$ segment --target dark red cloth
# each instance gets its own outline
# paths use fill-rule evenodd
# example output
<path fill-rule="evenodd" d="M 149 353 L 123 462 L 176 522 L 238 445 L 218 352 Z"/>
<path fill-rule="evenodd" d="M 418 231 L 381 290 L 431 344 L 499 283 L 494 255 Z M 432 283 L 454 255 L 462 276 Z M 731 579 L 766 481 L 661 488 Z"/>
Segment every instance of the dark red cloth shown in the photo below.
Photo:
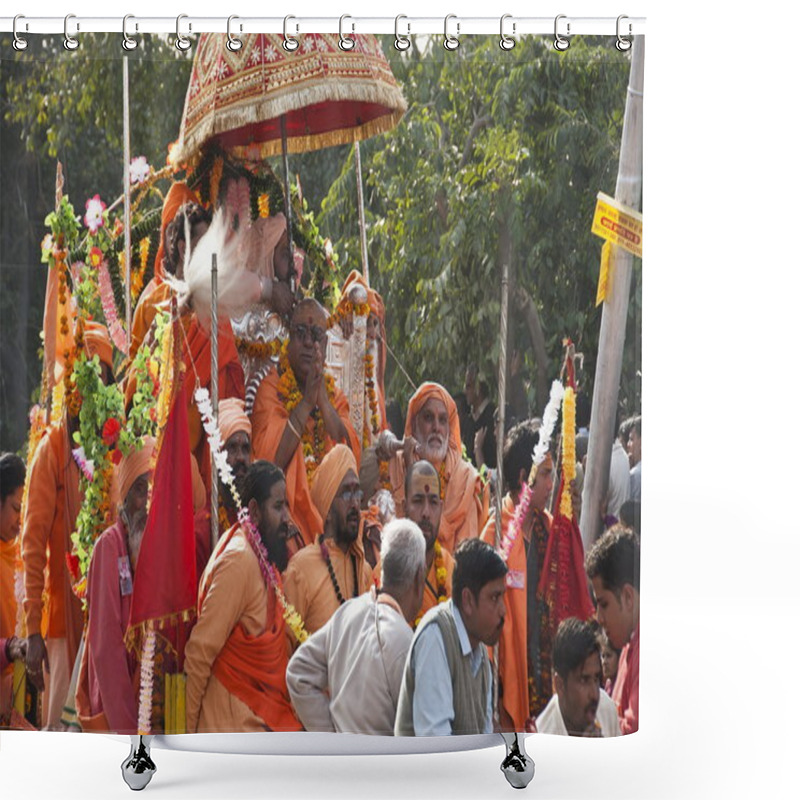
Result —
<path fill-rule="evenodd" d="M 175 395 L 156 461 L 150 507 L 138 561 L 128 629 L 135 628 L 149 621 L 163 621 L 176 622 L 188 612 L 195 613 L 197 584 L 192 481 L 185 389 L 182 385 Z M 179 664 L 182 665 L 182 651 L 179 655 Z"/>

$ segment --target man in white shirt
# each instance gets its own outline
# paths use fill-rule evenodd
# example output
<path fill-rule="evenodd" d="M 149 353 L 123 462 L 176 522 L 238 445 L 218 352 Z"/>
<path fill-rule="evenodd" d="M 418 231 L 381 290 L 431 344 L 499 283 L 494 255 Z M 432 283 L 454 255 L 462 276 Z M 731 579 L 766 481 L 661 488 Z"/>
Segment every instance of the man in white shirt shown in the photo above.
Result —
<path fill-rule="evenodd" d="M 556 692 L 536 721 L 536 729 L 540 733 L 589 737 L 608 737 L 621 735 L 616 705 L 601 687 L 602 671 L 599 639 L 591 624 L 572 617 L 561 622 L 556 634 L 553 650 L 553 659 Z"/>
<path fill-rule="evenodd" d="M 619 520 L 621 507 L 629 497 L 630 487 L 629 461 L 626 448 L 627 444 L 628 431 L 626 421 L 621 425 L 612 447 L 608 488 L 606 500 L 606 516 L 615 518 L 611 522 Z"/>
<path fill-rule="evenodd" d="M 405 662 L 413 635 L 410 624 L 416 617 L 422 602 L 426 569 L 424 536 L 416 524 L 406 519 L 396 519 L 383 529 L 381 545 L 381 587 L 346 602 L 325 625 L 301 645 L 289 662 L 286 678 L 292 704 L 307 731 L 392 735 Z"/>

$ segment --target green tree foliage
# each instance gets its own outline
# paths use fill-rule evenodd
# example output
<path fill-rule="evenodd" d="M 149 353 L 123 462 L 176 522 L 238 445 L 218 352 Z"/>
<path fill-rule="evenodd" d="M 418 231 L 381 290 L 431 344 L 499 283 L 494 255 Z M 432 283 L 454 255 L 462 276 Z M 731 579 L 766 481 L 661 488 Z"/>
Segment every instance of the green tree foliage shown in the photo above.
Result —
<path fill-rule="evenodd" d="M 582 383 L 590 393 L 600 327 L 600 309 L 594 306 L 602 242 L 589 232 L 597 190 L 614 195 L 630 58 L 609 46 L 609 40 L 575 39 L 566 54 L 555 53 L 545 39 L 525 38 L 509 53 L 499 50 L 495 37 L 465 37 L 455 53 L 446 53 L 438 40 L 429 40 L 427 53 L 413 49 L 398 55 L 388 39 L 384 47 L 410 106 L 399 127 L 362 145 L 371 281 L 388 301 L 388 341 L 416 382 L 434 378 L 456 391 L 462 384 L 465 365 L 474 360 L 495 387 L 499 354 L 500 282 L 499 237 L 504 226 L 511 238 L 512 296 L 519 299 L 523 289 L 534 301 L 543 327 L 549 380 L 559 374 L 563 336 L 571 337 L 586 357 Z M 347 158 L 323 202 L 319 226 L 336 241 L 343 272 L 360 265 L 353 156 Z M 620 399 L 623 406 L 639 407 L 641 289 L 637 273 L 632 294 Z M 540 414 L 547 398 L 534 396 L 536 362 L 519 303 L 511 303 L 509 349 L 523 351 L 532 411 Z M 401 372 L 394 370 L 387 393 L 406 399 L 411 389 Z"/>

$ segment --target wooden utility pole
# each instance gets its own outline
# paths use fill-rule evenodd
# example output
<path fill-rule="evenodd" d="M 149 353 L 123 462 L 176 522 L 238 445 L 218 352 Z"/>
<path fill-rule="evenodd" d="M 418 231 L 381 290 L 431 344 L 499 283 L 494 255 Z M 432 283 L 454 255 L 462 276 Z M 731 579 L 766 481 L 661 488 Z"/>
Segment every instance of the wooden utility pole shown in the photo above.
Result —
<path fill-rule="evenodd" d="M 616 418 L 633 262 L 633 255 L 621 247 L 614 247 L 612 252 L 610 287 L 603 308 L 592 404 L 586 473 L 580 527 L 585 549 L 589 548 L 602 531 L 601 520 L 601 508 L 607 493 L 612 446 L 616 435 Z M 644 38 L 640 36 L 633 40 L 631 67 L 624 119 L 615 199 L 634 210 L 640 210 L 642 189 L 642 129 Z"/>

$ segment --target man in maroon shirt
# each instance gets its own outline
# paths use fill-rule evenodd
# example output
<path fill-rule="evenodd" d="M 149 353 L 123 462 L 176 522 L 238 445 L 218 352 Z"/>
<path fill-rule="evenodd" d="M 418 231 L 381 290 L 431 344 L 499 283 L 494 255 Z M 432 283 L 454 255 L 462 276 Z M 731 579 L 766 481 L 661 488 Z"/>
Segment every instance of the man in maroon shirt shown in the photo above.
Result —
<path fill-rule="evenodd" d="M 622 649 L 612 697 L 617 706 L 622 734 L 637 732 L 639 724 L 639 596 L 640 546 L 638 538 L 629 530 L 620 526 L 614 526 L 595 542 L 586 559 L 586 572 L 591 581 L 597 604 L 597 619 L 604 629 L 612 646 Z"/>

